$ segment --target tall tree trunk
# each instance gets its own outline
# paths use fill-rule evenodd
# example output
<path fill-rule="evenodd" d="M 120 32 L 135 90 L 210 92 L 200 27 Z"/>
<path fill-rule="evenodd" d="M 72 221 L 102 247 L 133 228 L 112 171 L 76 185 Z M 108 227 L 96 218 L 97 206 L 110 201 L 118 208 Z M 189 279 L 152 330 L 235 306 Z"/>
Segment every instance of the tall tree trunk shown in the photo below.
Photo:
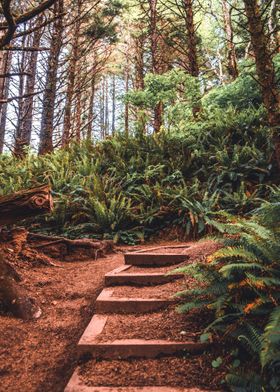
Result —
<path fill-rule="evenodd" d="M 53 151 L 53 128 L 55 107 L 57 80 L 57 75 L 59 64 L 59 57 L 62 45 L 63 23 L 63 0 L 59 0 L 55 4 L 55 14 L 57 18 L 54 23 L 50 45 L 51 49 L 50 50 L 48 61 L 45 90 L 43 98 L 43 105 L 41 123 L 40 135 L 39 154 L 45 154 Z"/>
<path fill-rule="evenodd" d="M 81 7 L 81 1 L 79 0 L 77 4 L 77 11 L 76 20 L 73 31 L 72 40 L 72 48 L 70 56 L 69 66 L 68 71 L 68 82 L 67 87 L 65 108 L 64 117 L 63 131 L 62 140 L 62 145 L 64 146 L 68 145 L 70 141 L 71 119 L 73 99 L 75 84 L 76 75 L 78 58 L 79 48 L 79 42 L 81 21 L 80 17 Z"/>
<path fill-rule="evenodd" d="M 105 139 L 105 82 L 104 77 L 103 75 L 101 82 L 100 101 L 100 127 L 101 139 Z"/>
<path fill-rule="evenodd" d="M 261 87 L 263 103 L 267 110 L 269 123 L 271 127 L 275 128 L 274 136 L 275 152 L 278 168 L 280 171 L 280 128 L 279 130 L 280 122 L 280 96 L 279 91 L 277 88 L 276 76 L 271 54 L 269 51 L 269 37 L 265 33 L 264 20 L 263 22 L 260 6 L 258 0 L 244 0 L 246 14 L 248 22 L 248 27 L 250 32 L 252 47 L 255 55 L 256 69 L 257 74 Z"/>
<path fill-rule="evenodd" d="M 21 111 L 15 143 L 14 152 L 15 156 L 19 157 L 23 157 L 25 154 L 25 147 L 30 146 L 32 128 L 33 114 L 33 108 L 34 98 L 33 94 L 35 90 L 35 86 L 37 66 L 38 51 L 34 51 L 28 56 L 27 60 L 28 66 L 26 70 L 28 74 L 26 78 L 26 81 L 24 93 L 27 97 L 22 101 Z M 32 42 L 31 47 L 35 48 L 39 47 L 42 34 L 42 30 L 41 29 L 34 32 L 33 38 Z M 42 23 L 42 19 L 40 16 L 37 25 L 39 25 Z"/>
<path fill-rule="evenodd" d="M 227 66 L 228 72 L 231 78 L 234 80 L 238 77 L 238 71 L 236 54 L 235 45 L 233 41 L 233 36 L 234 38 L 233 32 L 231 16 L 231 12 L 228 0 L 222 0 L 223 18 L 226 37 L 227 55 Z"/>
<path fill-rule="evenodd" d="M 91 81 L 91 86 L 90 91 L 89 102 L 88 117 L 87 134 L 87 138 L 88 140 L 92 140 L 93 121 L 94 117 L 94 108 L 95 90 L 96 86 L 95 85 L 96 81 L 94 73 L 94 69 L 93 71 Z"/>
<path fill-rule="evenodd" d="M 159 49 L 158 46 L 159 40 L 159 36 L 157 26 L 158 21 L 157 0 L 149 0 L 150 14 L 150 36 L 151 48 L 152 66 L 152 70 L 154 74 L 160 74 L 162 73 Z M 158 133 L 163 123 L 163 106 L 161 102 L 158 102 L 154 109 L 154 122 L 153 127 L 155 133 Z"/>
<path fill-rule="evenodd" d="M 184 0 L 185 16 L 186 29 L 187 43 L 187 51 L 188 55 L 189 71 L 190 75 L 197 77 L 199 76 L 199 68 L 197 54 L 197 41 L 195 32 L 194 17 L 193 8 L 193 4 L 192 0 Z"/>
<path fill-rule="evenodd" d="M 20 75 L 19 77 L 18 94 L 19 97 L 18 102 L 18 110 L 17 123 L 14 136 L 15 138 L 15 148 L 17 148 L 20 143 L 20 125 L 23 120 L 24 116 L 24 100 L 23 96 L 24 92 L 26 78 L 25 71 L 26 73 L 27 60 L 27 56 L 28 56 L 27 52 L 23 52 L 20 59 L 18 67 L 18 71 Z M 23 35 L 21 44 L 21 48 L 25 48 L 28 43 L 27 41 L 27 37 Z M 14 153 L 16 156 L 16 151 L 14 148 Z"/>
<path fill-rule="evenodd" d="M 199 77 L 199 68 L 197 52 L 197 39 L 195 31 L 194 17 L 193 6 L 193 0 L 184 0 L 185 19 L 186 29 L 186 33 L 187 41 L 186 39 L 187 46 L 188 68 L 189 74 L 194 77 Z M 198 102 L 192 109 L 195 119 L 201 111 L 201 107 Z"/>
<path fill-rule="evenodd" d="M 7 113 L 7 103 L 4 103 L 0 104 L 0 154 L 3 152 L 5 136 L 6 125 Z M 9 73 L 11 67 L 12 57 L 11 52 L 7 51 L 0 51 L 0 70 L 1 74 L 5 75 L 5 74 Z M 6 77 L 4 77 L 0 79 L 0 100 L 4 100 L 8 99 L 10 78 Z"/>
<path fill-rule="evenodd" d="M 112 80 L 112 119 L 111 130 L 113 136 L 115 133 L 115 129 L 116 111 L 116 78 L 114 74 L 113 73 Z"/>
<path fill-rule="evenodd" d="M 135 89 L 138 90 L 143 90 L 144 88 L 144 35 L 140 35 L 139 37 L 135 37 L 134 40 L 134 54 L 135 74 Z"/>
<path fill-rule="evenodd" d="M 273 0 L 271 1 L 270 10 L 268 24 L 270 37 L 271 45 L 273 51 L 277 53 L 277 52 L 280 53 L 280 28 L 279 24 L 280 14 L 280 5 L 279 0 L 277 3 L 277 0 Z"/>
<path fill-rule="evenodd" d="M 124 115 L 124 123 L 125 133 L 127 137 L 129 134 L 129 105 L 127 101 L 125 102 Z M 125 76 L 125 90 L 126 94 L 128 93 L 129 89 L 129 69 L 128 58 L 126 59 Z"/>
<path fill-rule="evenodd" d="M 135 90 L 139 90 L 140 91 L 145 89 L 144 80 L 144 52 L 145 36 L 143 33 L 138 36 L 134 37 L 133 41 L 134 43 L 134 61 L 135 69 L 134 86 Z M 136 124 L 137 130 L 140 134 L 144 134 L 145 132 L 146 121 L 144 120 L 143 111 L 137 107 L 136 110 Z"/>
<path fill-rule="evenodd" d="M 74 120 L 75 126 L 75 141 L 80 142 L 81 138 L 81 123 L 82 103 L 82 95 L 81 86 L 82 82 L 80 77 L 79 76 L 77 83 L 77 88 L 76 107 L 75 116 Z"/>
<path fill-rule="evenodd" d="M 108 75 L 105 80 L 105 136 L 107 137 L 109 134 L 109 104 L 108 87 Z"/>

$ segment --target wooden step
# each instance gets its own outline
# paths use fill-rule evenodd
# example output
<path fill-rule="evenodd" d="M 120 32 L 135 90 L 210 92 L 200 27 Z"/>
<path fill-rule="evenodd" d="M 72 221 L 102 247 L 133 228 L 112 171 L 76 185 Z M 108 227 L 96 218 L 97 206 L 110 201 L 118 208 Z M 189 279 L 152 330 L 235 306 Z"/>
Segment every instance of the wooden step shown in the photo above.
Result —
<path fill-rule="evenodd" d="M 183 277 L 185 275 L 179 273 L 175 274 L 157 273 L 129 273 L 129 269 L 131 268 L 131 265 L 125 265 L 114 270 L 110 272 L 105 275 L 105 286 L 129 285 L 146 286 L 152 285 L 156 285 L 168 283 L 175 280 Z"/>
<path fill-rule="evenodd" d="M 137 314 L 155 311 L 169 306 L 177 302 L 177 301 L 172 299 L 142 298 L 125 298 L 113 297 L 114 290 L 112 289 L 105 288 L 98 297 L 95 304 L 95 309 L 97 313 L 116 313 L 120 314 L 135 313 Z"/>
<path fill-rule="evenodd" d="M 125 264 L 129 265 L 140 266 L 159 266 L 172 265 L 180 263 L 188 259 L 189 257 L 188 255 L 184 254 L 168 254 L 146 253 L 138 253 L 134 252 L 136 253 L 128 253 L 124 254 Z"/>
<path fill-rule="evenodd" d="M 105 342 L 98 342 L 98 337 L 102 334 L 109 316 L 96 314 L 92 319 L 81 338 L 78 344 L 78 351 L 80 355 L 82 355 L 90 353 L 93 358 L 109 359 L 113 359 L 144 358 L 155 358 L 161 355 L 173 355 L 182 352 L 186 352 L 196 354 L 204 351 L 209 348 L 209 344 L 192 341 L 183 342 L 162 340 L 128 339 L 121 339 Z"/>
<path fill-rule="evenodd" d="M 123 387 L 115 387 L 93 386 L 89 386 L 84 382 L 79 374 L 79 367 L 74 372 L 65 389 L 64 388 L 64 392 L 207 392 L 197 388 L 189 388 L 166 386 L 155 386 L 135 387 L 131 386 Z M 208 391 L 209 392 L 216 392 L 214 391 Z"/>

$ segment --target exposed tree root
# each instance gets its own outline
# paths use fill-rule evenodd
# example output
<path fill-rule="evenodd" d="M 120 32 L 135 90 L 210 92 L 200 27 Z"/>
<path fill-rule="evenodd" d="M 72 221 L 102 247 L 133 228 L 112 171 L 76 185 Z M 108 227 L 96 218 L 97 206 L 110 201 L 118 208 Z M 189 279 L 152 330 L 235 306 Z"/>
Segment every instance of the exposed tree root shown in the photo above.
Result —
<path fill-rule="evenodd" d="M 73 252 L 79 251 L 80 253 L 83 252 L 87 257 L 94 257 L 95 260 L 99 257 L 104 257 L 108 253 L 114 251 L 114 246 L 113 241 L 101 241 L 90 239 L 79 239 L 73 240 L 63 237 L 53 236 L 49 236 L 41 234 L 33 233 L 28 233 L 27 239 L 30 247 L 34 249 L 38 249 L 49 254 L 55 258 L 65 259 L 69 256 L 73 255 Z"/>

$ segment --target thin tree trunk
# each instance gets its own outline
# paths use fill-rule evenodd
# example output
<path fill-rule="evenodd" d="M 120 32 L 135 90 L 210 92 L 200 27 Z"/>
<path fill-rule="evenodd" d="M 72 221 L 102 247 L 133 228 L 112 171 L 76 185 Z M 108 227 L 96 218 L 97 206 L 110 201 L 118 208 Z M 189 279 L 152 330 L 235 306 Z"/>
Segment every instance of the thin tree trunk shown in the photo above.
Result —
<path fill-rule="evenodd" d="M 233 36 L 234 38 L 233 32 L 230 7 L 228 3 L 228 0 L 222 0 L 223 17 L 224 21 L 224 26 L 226 35 L 227 57 L 227 66 L 228 72 L 231 78 L 234 80 L 238 77 L 238 71 L 236 54 L 235 45 L 233 41 Z"/>
<path fill-rule="evenodd" d="M 272 0 L 271 3 L 269 17 L 268 24 L 270 37 L 271 45 L 272 50 L 276 52 L 280 53 L 280 33 L 279 28 L 280 8 L 280 3 L 277 4 L 277 0 Z"/>
<path fill-rule="evenodd" d="M 197 54 L 197 41 L 195 31 L 194 19 L 193 8 L 192 0 L 184 0 L 185 13 L 186 17 L 185 18 L 186 26 L 187 44 L 187 48 L 189 68 L 189 72 L 191 76 L 198 77 L 199 75 L 199 70 Z"/>
<path fill-rule="evenodd" d="M 23 100 L 21 108 L 21 112 L 18 127 L 18 131 L 16 137 L 14 151 L 15 156 L 19 157 L 23 157 L 25 154 L 25 147 L 30 146 L 32 128 L 33 114 L 33 108 L 34 98 L 33 94 L 35 90 L 35 86 L 37 66 L 38 51 L 32 51 L 28 58 L 28 62 L 26 82 L 24 93 L 28 97 Z M 35 48 L 39 47 L 42 34 L 42 30 L 36 30 L 34 34 L 31 46 Z M 42 22 L 42 18 L 40 17 L 37 24 L 39 26 Z"/>
<path fill-rule="evenodd" d="M 54 24 L 50 46 L 51 46 L 48 61 L 45 90 L 43 98 L 43 105 L 41 123 L 40 135 L 39 154 L 45 154 L 53 151 L 53 129 L 55 106 L 56 97 L 57 77 L 59 62 L 59 57 L 62 45 L 63 21 L 63 0 L 60 0 L 55 3 L 55 14 L 57 18 Z"/>
<path fill-rule="evenodd" d="M 159 38 L 157 28 L 158 17 L 157 6 L 157 0 L 149 0 L 150 12 L 150 33 L 151 49 L 152 65 L 152 69 L 154 74 L 160 74 L 162 70 L 161 69 L 161 65 L 159 60 L 158 45 Z M 163 106 L 161 102 L 158 102 L 154 109 L 154 125 L 153 123 L 154 132 L 157 133 L 160 131 L 163 121 Z"/>
<path fill-rule="evenodd" d="M 0 104 L 0 154 L 3 152 L 5 136 L 6 125 L 7 113 L 7 103 L 2 103 L 4 104 Z M 0 70 L 1 74 L 5 74 L 9 73 L 11 66 L 12 59 L 12 55 L 11 52 L 7 51 L 1 51 L 0 54 Z M 1 78 L 0 83 L 0 100 L 4 100 L 8 98 L 9 90 L 10 78 L 4 77 L 6 78 Z"/>
<path fill-rule="evenodd" d="M 144 88 L 144 39 L 143 34 L 142 36 L 134 38 L 134 43 L 135 49 L 134 54 L 135 74 L 135 89 L 138 90 L 143 90 Z"/>
<path fill-rule="evenodd" d="M 125 102 L 124 115 L 124 125 L 125 133 L 128 138 L 129 134 L 129 105 L 127 101 Z M 126 94 L 128 93 L 129 89 L 129 73 L 128 58 L 126 59 L 125 76 L 125 90 Z"/>
<path fill-rule="evenodd" d="M 18 71 L 20 74 L 19 78 L 18 95 L 20 97 L 18 101 L 18 110 L 17 125 L 15 131 L 15 145 L 14 154 L 16 155 L 16 149 L 20 143 L 20 125 L 24 117 L 24 98 L 23 98 L 25 83 L 26 77 L 25 73 L 27 64 L 26 58 L 27 60 L 27 52 L 23 52 L 21 56 L 20 63 L 18 69 Z M 21 44 L 21 46 L 23 49 L 26 45 L 27 36 L 23 36 Z"/>
<path fill-rule="evenodd" d="M 101 139 L 105 139 L 105 121 L 104 110 L 105 88 L 105 84 L 104 77 L 103 75 L 101 84 L 100 101 L 100 123 Z"/>
<path fill-rule="evenodd" d="M 63 130 L 62 141 L 62 145 L 64 146 L 68 145 L 70 141 L 71 119 L 73 99 L 75 84 L 77 65 L 78 59 L 79 45 L 79 41 L 81 21 L 80 17 L 81 5 L 81 1 L 79 0 L 77 4 L 77 12 L 76 21 L 74 27 L 72 39 L 73 41 L 72 45 L 72 49 L 70 57 L 68 72 L 68 82 L 67 87 L 65 108 Z"/>
<path fill-rule="evenodd" d="M 188 70 L 191 76 L 195 77 L 199 77 L 199 68 L 197 52 L 197 39 L 195 31 L 194 17 L 193 6 L 193 0 L 184 0 L 185 16 L 186 31 L 187 41 L 186 39 L 187 46 Z M 198 102 L 192 109 L 194 118 L 197 117 L 201 110 L 201 107 Z"/>
<path fill-rule="evenodd" d="M 105 136 L 107 137 L 109 133 L 109 104 L 108 87 L 108 77 L 106 77 L 105 84 Z"/>
<path fill-rule="evenodd" d="M 115 133 L 115 129 L 116 111 L 116 79 L 114 74 L 113 73 L 112 80 L 112 119 L 111 130 L 113 136 Z"/>
<path fill-rule="evenodd" d="M 279 132 L 280 120 L 280 96 L 279 91 L 277 88 L 276 76 L 271 54 L 269 51 L 269 37 L 265 35 L 265 27 L 262 18 L 260 6 L 258 0 L 244 0 L 246 14 L 248 22 L 248 27 L 250 32 L 252 47 L 254 52 L 256 65 L 256 70 L 261 88 L 263 103 L 267 110 L 269 123 L 271 127 L 275 128 L 274 138 L 275 152 L 275 157 L 277 161 L 278 169 L 280 171 L 280 136 Z"/>
<path fill-rule="evenodd" d="M 87 138 L 88 140 L 92 140 L 93 121 L 94 115 L 94 111 L 93 113 L 94 108 L 95 90 L 95 76 L 93 73 L 91 81 L 91 85 L 89 101 L 88 119 L 87 134 Z"/>

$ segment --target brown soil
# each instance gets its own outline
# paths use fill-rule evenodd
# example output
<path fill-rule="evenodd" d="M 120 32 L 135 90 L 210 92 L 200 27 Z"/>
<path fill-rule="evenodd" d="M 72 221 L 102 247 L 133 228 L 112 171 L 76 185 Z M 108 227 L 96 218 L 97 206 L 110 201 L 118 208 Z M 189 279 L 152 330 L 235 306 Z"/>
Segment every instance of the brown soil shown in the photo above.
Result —
<path fill-rule="evenodd" d="M 149 298 L 166 299 L 173 298 L 175 294 L 181 291 L 186 290 L 194 286 L 197 282 L 196 280 L 190 277 L 184 277 L 171 282 L 166 284 L 154 286 L 145 287 L 119 286 L 115 287 L 113 292 L 112 297 L 140 298 Z"/>
<path fill-rule="evenodd" d="M 22 268 L 18 269 L 24 279 L 23 283 L 31 297 L 35 297 L 43 312 L 41 318 L 36 321 L 25 322 L 0 313 L 0 372 L 1 382 L 0 391 L 45 392 L 62 392 L 76 365 L 77 342 L 92 317 L 95 299 L 102 289 L 104 274 L 119 266 L 123 263 L 123 255 L 113 255 L 102 259 L 71 263 L 60 263 L 56 261 L 62 268 L 50 267 L 34 267 L 27 263 L 22 262 Z"/>
<path fill-rule="evenodd" d="M 62 392 L 66 384 L 77 365 L 77 343 L 89 322 L 94 312 L 94 305 L 96 298 L 102 290 L 104 275 L 123 264 L 123 254 L 111 255 L 106 258 L 95 260 L 84 251 L 82 257 L 86 261 L 80 262 L 79 253 L 75 254 L 77 262 L 69 262 L 65 263 L 55 260 L 57 267 L 49 265 L 53 260 L 47 256 L 35 250 L 25 249 L 17 238 L 17 242 L 11 248 L 20 248 L 19 252 L 7 249 L 10 253 L 9 262 L 14 260 L 14 264 L 23 279 L 21 283 L 26 287 L 29 295 L 36 300 L 42 311 L 42 316 L 36 321 L 22 321 L 0 312 L 0 375 L 1 379 L 0 390 L 10 392 Z M 139 360 L 130 362 L 114 361 L 90 362 L 86 365 L 84 370 L 89 369 L 94 363 L 95 369 L 95 374 L 89 377 L 89 383 L 109 385 L 143 385 L 147 384 L 158 385 L 171 384 L 182 385 L 196 385 L 198 380 L 203 384 L 211 386 L 216 384 L 215 378 L 222 376 L 220 371 L 218 376 L 209 365 L 210 358 L 206 356 L 195 358 L 191 360 L 177 359 L 143 361 Z M 210 241 L 194 244 L 191 259 L 201 258 L 217 249 L 217 245 Z M 172 288 L 166 285 L 161 294 L 172 294 L 180 289 L 173 283 Z M 146 367 L 151 367 L 150 373 L 146 374 Z M 166 320 L 166 329 L 169 324 Z"/>
<path fill-rule="evenodd" d="M 179 314 L 173 305 L 164 311 L 141 315 L 109 315 L 106 325 L 101 334 L 98 338 L 98 342 L 106 342 L 118 339 L 144 339 L 148 340 L 153 339 L 161 339 L 171 341 L 182 341 L 193 340 L 197 341 L 204 328 L 211 322 L 210 315 L 204 312 L 194 311 L 187 314 Z"/>
<path fill-rule="evenodd" d="M 161 267 L 148 267 L 150 266 L 140 267 L 133 266 L 128 270 L 124 272 L 130 273 L 141 272 L 168 272 L 172 271 L 177 268 L 179 268 L 192 263 L 201 261 L 206 260 L 207 256 L 212 254 L 222 246 L 212 240 L 202 240 L 197 242 L 189 242 L 185 244 L 189 248 L 181 248 L 173 249 L 172 253 L 181 254 L 185 254 L 189 256 L 187 260 L 182 263 L 174 265 Z M 163 254 L 170 253 L 169 249 L 163 249 L 161 250 L 153 251 L 153 253 L 158 253 Z M 162 245 L 166 247 L 169 243 L 165 244 Z"/>
<path fill-rule="evenodd" d="M 149 273 L 167 273 L 174 270 L 175 267 L 174 266 L 156 267 L 152 267 L 146 266 L 148 267 L 143 267 L 131 266 L 130 268 L 122 272 L 123 273 L 144 273 L 148 274 Z"/>
<path fill-rule="evenodd" d="M 212 391 L 222 391 L 221 382 L 225 374 L 225 369 L 216 370 L 211 367 L 211 361 L 221 354 L 213 353 L 193 357 L 149 359 L 119 360 L 105 361 L 91 360 L 81 366 L 80 374 L 84 383 L 88 386 L 162 386 L 195 387 L 199 387 Z"/>
<path fill-rule="evenodd" d="M 192 262 L 202 258 L 212 253 L 220 247 L 220 245 L 216 243 L 212 240 L 202 240 L 195 242 L 189 242 L 178 244 L 179 246 L 184 245 L 187 247 L 181 248 L 165 248 L 163 247 L 175 245 L 172 243 L 162 243 L 161 246 L 157 246 L 161 249 L 153 250 L 156 247 L 142 247 L 137 250 L 146 250 L 140 253 L 149 253 L 150 248 L 152 253 L 167 254 L 184 254 L 189 255 Z M 127 249 L 132 252 L 137 251 L 133 249 Z"/>

